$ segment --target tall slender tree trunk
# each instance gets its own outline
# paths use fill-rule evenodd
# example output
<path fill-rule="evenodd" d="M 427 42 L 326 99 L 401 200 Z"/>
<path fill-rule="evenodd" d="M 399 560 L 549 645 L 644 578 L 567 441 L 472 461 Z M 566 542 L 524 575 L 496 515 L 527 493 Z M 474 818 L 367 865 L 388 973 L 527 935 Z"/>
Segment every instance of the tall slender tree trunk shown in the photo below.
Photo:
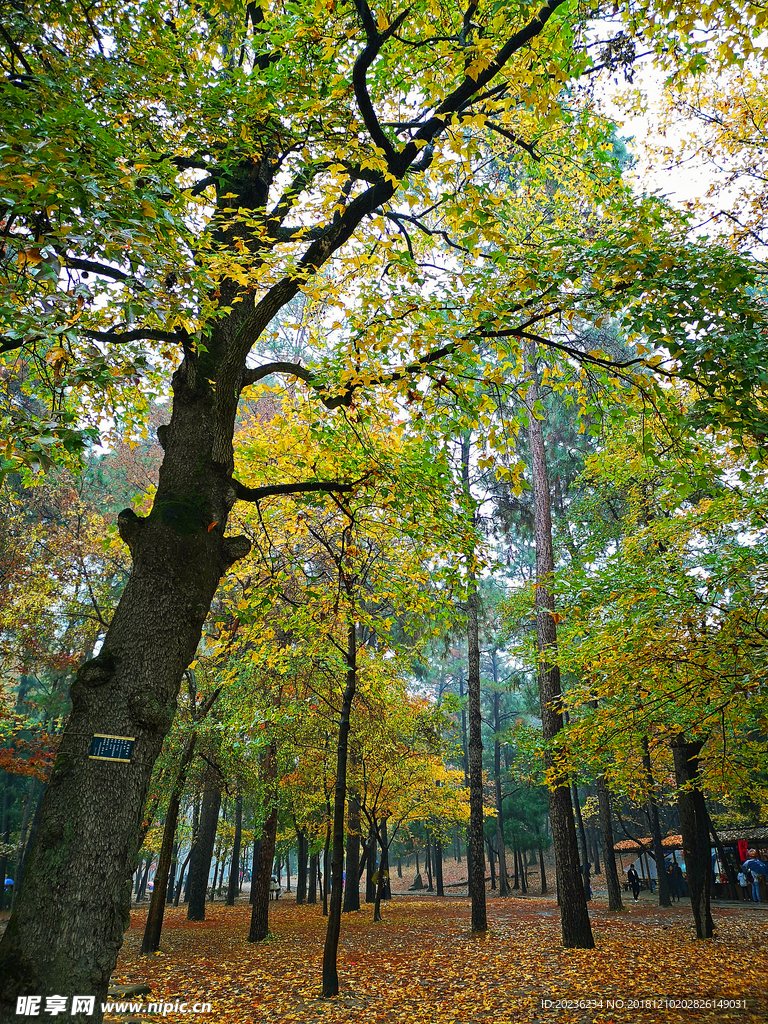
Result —
<path fill-rule="evenodd" d="M 322 973 L 322 997 L 338 996 L 339 988 L 337 961 L 341 922 L 344 854 L 344 822 L 346 794 L 348 743 L 351 710 L 356 690 L 356 637 L 353 608 L 351 608 L 347 634 L 347 673 L 339 724 L 333 821 L 333 836 L 331 874 L 331 895 L 329 904 L 328 923 L 324 947 Z"/>
<path fill-rule="evenodd" d="M 318 857 L 318 853 L 311 853 L 309 863 L 309 875 L 307 891 L 307 904 L 316 905 L 317 901 Z"/>
<path fill-rule="evenodd" d="M 188 903 L 189 899 L 192 873 L 199 833 L 201 798 L 197 794 L 193 804 L 192 839 L 189 857 L 189 862 L 184 889 L 183 903 Z"/>
<path fill-rule="evenodd" d="M 249 898 L 249 904 L 253 905 L 254 899 L 255 887 L 254 880 L 259 857 L 261 838 L 255 838 L 254 841 L 251 860 L 252 860 L 251 876 L 251 880 Z"/>
<path fill-rule="evenodd" d="M 308 839 L 306 829 L 302 827 L 296 830 L 297 834 L 297 871 L 296 894 L 296 904 L 305 904 L 307 891 L 307 873 Z"/>
<path fill-rule="evenodd" d="M 185 872 L 190 861 L 192 851 L 191 847 L 180 869 L 180 870 L 173 901 L 174 907 L 178 907 L 185 879 Z"/>
<path fill-rule="evenodd" d="M 226 903 L 232 907 L 240 889 L 240 855 L 242 824 L 242 792 L 238 787 L 235 806 L 235 830 Z"/>
<path fill-rule="evenodd" d="M 323 874 L 324 878 L 323 893 L 323 916 L 328 916 L 329 902 L 330 876 L 330 853 L 331 831 L 331 811 L 330 802 L 327 800 L 326 807 L 327 818 L 325 839 L 323 853 Z"/>
<path fill-rule="evenodd" d="M 172 855 L 168 875 L 168 883 L 166 887 L 166 893 L 165 902 L 167 906 L 172 904 L 175 890 L 176 878 L 176 873 L 178 866 L 179 842 L 174 842 L 172 850 Z"/>
<path fill-rule="evenodd" d="M 531 345 L 528 360 L 530 383 L 527 398 L 529 417 L 528 437 L 530 446 L 534 504 L 534 528 L 536 548 L 536 585 L 535 594 L 537 645 L 539 656 L 538 677 L 544 741 L 553 741 L 563 729 L 560 675 L 557 660 L 557 637 L 552 579 L 554 571 L 550 499 L 543 431 L 540 415 L 535 343 Z M 560 772 L 556 777 L 556 784 L 549 792 L 549 807 L 555 857 L 563 943 L 564 947 L 595 948 L 579 864 L 576 832 L 568 779 Z M 545 756 L 545 767 L 552 773 L 558 772 L 551 750 L 547 749 Z"/>
<path fill-rule="evenodd" d="M 593 827 L 590 832 L 592 839 L 592 845 L 594 857 L 594 873 L 597 875 L 602 873 L 601 868 L 598 837 Z"/>
<path fill-rule="evenodd" d="M 538 847 L 541 887 L 541 895 L 548 893 L 544 859 L 543 846 L 540 840 L 538 846 Z"/>
<path fill-rule="evenodd" d="M 169 886 L 169 877 L 181 799 L 188 770 L 194 756 L 198 733 L 194 727 L 186 742 L 170 793 L 160 854 L 141 949 L 142 955 L 158 951 L 159 947 L 166 903 L 171 901 L 173 894 Z M 221 688 L 217 688 L 204 703 L 195 716 L 196 720 L 204 718 L 217 698 Z"/>
<path fill-rule="evenodd" d="M 471 900 L 471 929 L 473 933 L 487 931 L 485 879 L 483 785 L 482 755 L 483 751 L 480 682 L 479 599 L 475 570 L 471 565 L 468 574 L 467 617 L 468 659 L 468 705 L 469 739 L 468 748 L 470 803 L 468 880 Z M 466 434 L 462 441 L 462 482 L 468 514 L 474 527 L 475 515 L 472 500 L 469 477 L 470 435 Z M 468 555 L 474 559 L 474 548 Z"/>
<path fill-rule="evenodd" d="M 608 895 L 608 911 L 623 911 L 623 904 L 621 894 L 621 888 L 616 865 L 614 849 L 614 841 L 611 814 L 611 797 L 604 776 L 600 775 L 596 782 L 598 801 L 600 826 L 604 853 L 605 872 Z"/>
<path fill-rule="evenodd" d="M 486 837 L 486 847 L 490 872 L 491 888 L 492 892 L 496 890 L 496 873 L 494 852 L 491 837 Z"/>
<path fill-rule="evenodd" d="M 360 843 L 360 829 L 361 825 L 360 808 L 356 787 L 350 787 L 348 804 L 347 829 L 346 877 L 343 901 L 343 912 L 353 912 L 360 910 L 359 877 Z M 357 763 L 357 749 L 353 744 L 350 750 L 350 764 L 354 778 Z"/>
<path fill-rule="evenodd" d="M 216 836 L 222 795 L 220 778 L 213 768 L 208 768 L 204 788 L 197 843 L 191 869 L 191 880 L 187 918 L 191 921 L 205 921 L 205 905 L 208 883 Z"/>
<path fill-rule="evenodd" d="M 426 844 L 426 851 L 425 866 L 428 880 L 427 891 L 432 892 L 434 891 L 433 877 L 432 872 L 432 854 L 430 836 L 427 833 Z"/>
<path fill-rule="evenodd" d="M 708 817 L 702 791 L 698 788 L 699 776 L 699 754 L 705 742 L 688 740 L 682 734 L 673 739 L 672 746 L 677 787 L 687 882 L 695 925 L 697 939 L 711 938 L 713 934 L 713 922 L 711 914 L 711 873 L 709 827 Z"/>
<path fill-rule="evenodd" d="M 443 874 L 443 849 L 441 840 L 435 837 L 435 862 L 436 884 L 436 892 L 438 897 L 445 897 Z"/>
<path fill-rule="evenodd" d="M 365 903 L 371 903 L 375 902 L 375 896 L 376 886 L 373 880 L 376 864 L 376 842 L 375 835 L 371 832 L 366 848 L 366 888 Z"/>
<path fill-rule="evenodd" d="M 373 922 L 381 921 L 381 902 L 383 898 L 391 897 L 389 890 L 389 852 L 387 819 L 383 818 L 379 827 L 379 834 L 381 855 L 379 861 Z"/>
<path fill-rule="evenodd" d="M 277 795 L 277 749 L 274 739 L 270 739 L 265 748 L 261 769 L 261 777 L 267 804 L 266 815 L 259 844 L 258 860 L 254 849 L 254 866 L 251 885 L 251 918 L 248 942 L 264 941 L 269 936 L 269 911 L 270 887 L 275 848 L 278 816 Z"/>
<path fill-rule="evenodd" d="M 509 895 L 509 886 L 506 867 L 506 854 L 503 827 L 503 804 L 501 770 L 501 745 L 499 737 L 501 725 L 500 718 L 500 694 L 497 689 L 494 693 L 493 709 L 494 717 L 494 787 L 496 807 L 496 841 L 499 863 L 498 871 L 499 877 L 499 897 L 505 897 Z M 492 663 L 495 684 L 498 685 L 498 673 L 496 660 L 494 656 Z"/>
<path fill-rule="evenodd" d="M 652 839 L 657 874 L 658 898 L 658 906 L 671 906 L 671 901 L 669 889 L 669 881 L 665 868 L 665 859 L 660 825 L 656 790 L 647 734 L 642 739 L 642 757 L 648 795 L 647 802 L 647 811 Z"/>

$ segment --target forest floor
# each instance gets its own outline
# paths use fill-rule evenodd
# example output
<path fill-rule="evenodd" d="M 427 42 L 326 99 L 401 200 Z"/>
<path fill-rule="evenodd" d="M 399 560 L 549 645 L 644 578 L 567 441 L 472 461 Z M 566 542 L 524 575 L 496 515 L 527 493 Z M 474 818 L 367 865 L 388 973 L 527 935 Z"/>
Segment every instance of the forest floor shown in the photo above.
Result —
<path fill-rule="evenodd" d="M 470 935 L 470 901 L 461 895 L 447 898 L 401 893 L 385 906 L 383 923 L 373 924 L 371 905 L 343 917 L 338 960 L 341 994 L 337 1000 L 320 999 L 320 974 L 325 927 L 321 906 L 297 906 L 290 896 L 270 904 L 271 937 L 264 943 L 247 943 L 250 909 L 244 896 L 231 908 L 216 902 L 206 907 L 206 922 L 188 923 L 185 908 L 167 910 L 160 952 L 147 958 L 138 955 L 147 909 L 135 909 L 112 984 L 148 983 L 153 991 L 148 1000 L 175 1003 L 210 1002 L 212 1011 L 202 1016 L 167 1012 L 167 1021 L 198 1019 L 201 1024 L 278 1024 L 390 1024 L 506 1024 L 535 1021 L 556 1024 L 683 1024 L 704 1021 L 720 1024 L 764 1024 L 768 1019 L 768 912 L 758 905 L 715 906 L 716 939 L 694 942 L 688 901 L 661 910 L 649 896 L 620 914 L 611 914 L 599 897 L 589 905 L 596 947 L 591 951 L 562 949 L 557 902 L 537 896 L 487 900 L 489 931 L 483 938 Z M 143 1011 L 132 1019 L 148 1020 Z"/>

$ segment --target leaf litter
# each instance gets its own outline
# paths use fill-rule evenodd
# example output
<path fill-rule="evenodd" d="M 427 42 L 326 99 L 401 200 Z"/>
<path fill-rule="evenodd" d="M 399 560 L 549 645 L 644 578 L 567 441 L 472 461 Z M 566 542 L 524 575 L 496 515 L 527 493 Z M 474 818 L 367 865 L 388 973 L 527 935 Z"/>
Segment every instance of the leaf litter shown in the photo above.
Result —
<path fill-rule="evenodd" d="M 702 1021 L 730 1024 L 764 1024 L 768 1019 L 768 913 L 756 907 L 716 907 L 716 939 L 694 942 L 689 909 L 684 905 L 666 909 L 645 905 L 617 915 L 596 903 L 590 907 L 596 949 L 562 949 L 557 908 L 550 899 L 488 899 L 489 933 L 472 937 L 467 898 L 396 897 L 386 910 L 384 923 L 373 924 L 371 907 L 343 916 L 338 963 L 341 995 L 333 1000 L 321 999 L 320 976 L 326 921 L 319 906 L 299 906 L 286 899 L 270 905 L 271 936 L 265 943 L 247 943 L 250 908 L 242 899 L 233 908 L 216 903 L 206 905 L 206 922 L 187 922 L 185 908 L 167 908 L 160 952 L 146 957 L 139 954 L 146 910 L 134 911 L 112 984 L 148 983 L 152 990 L 148 1002 L 210 1002 L 210 1014 L 167 1014 L 163 1019 L 175 1024 L 193 1019 L 203 1024 L 242 1024 L 286 1022 L 301 1024 L 381 1024 L 398 1021 L 426 1024 L 527 1024 L 531 1022 L 566 1024 L 691 1024 Z"/>

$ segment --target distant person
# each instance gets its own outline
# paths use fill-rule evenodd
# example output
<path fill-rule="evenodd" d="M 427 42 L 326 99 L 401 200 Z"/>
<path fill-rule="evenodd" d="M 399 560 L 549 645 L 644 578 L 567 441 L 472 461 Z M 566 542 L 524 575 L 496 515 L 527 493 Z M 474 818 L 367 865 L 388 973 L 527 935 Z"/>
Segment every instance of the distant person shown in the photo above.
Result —
<path fill-rule="evenodd" d="M 758 858 L 755 849 L 748 850 L 748 859 L 744 861 L 742 866 L 745 871 L 749 871 L 752 876 L 752 897 L 755 902 L 761 902 L 759 883 L 759 877 L 762 875 L 768 875 L 768 863 Z"/>
<path fill-rule="evenodd" d="M 684 874 L 680 865 L 675 859 L 671 866 L 673 876 L 675 880 L 675 885 L 677 893 L 677 898 L 679 903 L 681 897 L 685 896 L 687 887 Z"/>
<path fill-rule="evenodd" d="M 737 880 L 742 892 L 742 899 L 746 901 L 750 900 L 750 884 L 747 875 L 743 869 L 737 873 Z"/>
<path fill-rule="evenodd" d="M 633 894 L 634 902 L 638 902 L 640 887 L 640 878 L 633 864 L 631 865 L 627 873 L 627 877 Z"/>
<path fill-rule="evenodd" d="M 667 870 L 669 895 L 672 901 L 677 900 L 679 903 L 681 894 L 681 888 L 677 874 L 674 869 L 677 865 L 670 864 Z"/>

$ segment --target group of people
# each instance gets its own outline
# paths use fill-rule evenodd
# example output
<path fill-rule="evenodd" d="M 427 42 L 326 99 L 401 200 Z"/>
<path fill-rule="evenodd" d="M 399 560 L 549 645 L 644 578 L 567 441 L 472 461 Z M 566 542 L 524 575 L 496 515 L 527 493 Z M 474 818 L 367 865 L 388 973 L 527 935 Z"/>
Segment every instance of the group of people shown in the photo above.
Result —
<path fill-rule="evenodd" d="M 667 868 L 668 887 L 670 898 L 674 901 L 680 901 L 681 896 L 685 895 L 686 886 L 684 873 L 681 866 L 674 860 Z M 633 895 L 634 902 L 638 902 L 641 885 L 640 878 L 633 863 L 627 871 L 627 879 Z M 653 879 L 649 879 L 651 890 L 653 892 Z"/>
<path fill-rule="evenodd" d="M 749 850 L 747 859 L 743 863 L 737 875 L 738 883 L 742 890 L 743 899 L 761 903 L 760 884 L 759 880 L 761 875 L 768 876 L 768 863 L 759 858 L 755 850 Z M 673 861 L 667 868 L 667 873 L 669 893 L 672 900 L 679 902 L 681 897 L 686 894 L 686 880 L 685 873 L 677 862 Z M 627 871 L 627 878 L 635 902 L 638 902 L 641 885 L 641 880 L 633 863 Z"/>

